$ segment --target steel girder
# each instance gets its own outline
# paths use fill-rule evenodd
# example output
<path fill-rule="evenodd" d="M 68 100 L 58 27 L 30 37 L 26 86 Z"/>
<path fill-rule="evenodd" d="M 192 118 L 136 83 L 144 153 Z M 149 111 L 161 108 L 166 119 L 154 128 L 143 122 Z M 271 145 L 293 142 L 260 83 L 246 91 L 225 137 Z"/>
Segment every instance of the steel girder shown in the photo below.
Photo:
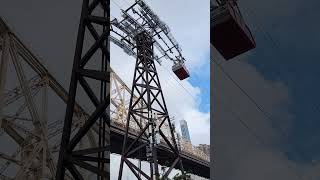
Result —
<path fill-rule="evenodd" d="M 5 81 L 12 82 L 12 77 L 18 74 L 7 74 L 6 65 L 12 58 L 10 52 L 14 52 L 16 57 L 15 63 L 21 66 L 19 74 L 24 77 L 24 88 L 19 84 L 18 86 L 14 85 L 14 88 L 6 87 L 12 90 L 5 90 L 4 85 L 0 93 L 1 99 L 1 127 L 3 138 L 9 137 L 10 145 L 15 147 L 10 148 L 10 152 L 0 152 L 0 159 L 2 159 L 0 169 L 1 178 L 13 179 L 12 175 L 17 179 L 21 178 L 26 179 L 39 180 L 42 178 L 54 179 L 55 174 L 57 149 L 60 147 L 60 142 L 55 142 L 57 136 L 61 135 L 63 122 L 59 120 L 55 120 L 49 123 L 46 117 L 47 111 L 47 88 L 51 88 L 55 94 L 65 102 L 67 102 L 68 94 L 64 89 L 48 71 L 41 62 L 19 39 L 10 29 L 6 23 L 0 17 L 0 35 L 1 39 L 0 54 L 6 56 L 2 56 L 0 65 L 1 69 L 1 84 L 5 84 Z M 29 124 L 36 120 L 31 116 L 27 118 L 25 113 L 32 114 L 27 110 L 28 103 L 24 101 L 26 97 L 25 89 L 31 93 L 31 101 L 35 101 L 37 98 L 41 98 L 41 103 L 40 107 L 32 107 L 36 112 L 40 111 L 39 116 L 45 125 L 40 128 L 40 132 L 35 130 L 35 126 Z M 81 127 L 89 116 L 77 102 L 75 106 L 72 132 Z M 99 132 L 99 128 L 97 124 L 86 134 L 89 141 L 83 140 L 79 143 L 88 143 L 92 147 L 96 147 L 95 137 Z M 28 78 L 31 71 L 37 75 Z M 68 173 L 65 179 L 71 179 Z M 37 95 L 43 90 L 42 96 Z M 14 172 L 11 170 L 17 166 Z M 27 70 L 25 76 L 23 72 Z M 46 147 L 48 143 L 51 147 Z M 43 168 L 45 173 L 41 173 Z M 12 171 L 8 175 L 8 170 Z M 32 162 L 30 159 L 37 160 Z M 18 107 L 13 109 L 9 107 Z M 45 169 L 50 170 L 47 173 Z M 5 44 L 3 40 L 7 40 Z M 17 146 L 18 149 L 13 149 Z M 42 131 L 47 133 L 41 133 Z"/>
<path fill-rule="evenodd" d="M 75 53 L 72 72 L 65 118 L 56 176 L 56 180 L 63 180 L 65 176 L 65 171 L 67 168 L 75 179 L 84 179 L 76 166 L 80 167 L 96 174 L 98 179 L 109 179 L 109 165 L 110 161 L 109 146 L 108 140 L 110 136 L 109 132 L 110 120 L 109 113 L 110 97 L 109 93 L 110 73 L 110 58 L 108 42 L 108 38 L 110 33 L 109 28 L 109 0 L 83 0 L 82 10 L 81 14 Z M 83 126 L 71 137 L 72 118 L 75 104 L 76 94 L 79 89 L 78 85 L 79 83 L 95 107 L 93 112 L 85 122 Z M 97 122 L 99 125 L 99 143 L 98 147 L 85 149 L 75 150 L 80 141 Z M 94 55 L 98 54 L 101 50 L 102 55 L 100 68 L 90 69 L 85 66 L 90 62 L 94 60 Z M 84 46 L 86 40 L 86 29 L 88 29 L 95 42 L 86 52 Z M 97 81 L 100 85 L 100 100 L 97 96 L 96 93 L 92 88 L 86 78 Z M 103 32 L 100 35 L 98 29 Z"/>

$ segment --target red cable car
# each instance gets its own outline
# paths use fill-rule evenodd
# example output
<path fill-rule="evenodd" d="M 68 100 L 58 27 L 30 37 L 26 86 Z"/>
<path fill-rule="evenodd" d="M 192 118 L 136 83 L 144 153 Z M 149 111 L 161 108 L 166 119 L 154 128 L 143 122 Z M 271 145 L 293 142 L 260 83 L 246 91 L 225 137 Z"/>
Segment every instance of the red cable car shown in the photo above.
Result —
<path fill-rule="evenodd" d="M 180 80 L 183 80 L 189 77 L 189 73 L 187 69 L 184 64 L 185 63 L 180 62 L 178 63 L 173 65 L 172 68 L 173 71 Z"/>
<path fill-rule="evenodd" d="M 212 45 L 216 48 L 223 57 L 227 60 L 244 53 L 256 47 L 254 39 L 248 27 L 245 23 L 243 19 L 236 3 L 232 0 L 226 2 L 226 3 L 217 7 L 213 8 L 213 12 L 211 14 L 211 26 L 210 30 L 211 36 L 210 41 Z"/>

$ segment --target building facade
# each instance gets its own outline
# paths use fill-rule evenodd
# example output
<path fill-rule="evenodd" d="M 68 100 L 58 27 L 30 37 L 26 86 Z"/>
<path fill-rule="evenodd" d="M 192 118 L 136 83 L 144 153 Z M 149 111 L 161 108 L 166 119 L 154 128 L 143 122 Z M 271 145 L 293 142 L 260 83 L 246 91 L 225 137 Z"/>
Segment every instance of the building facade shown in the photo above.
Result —
<path fill-rule="evenodd" d="M 186 120 L 181 120 L 180 122 L 181 132 L 182 138 L 183 138 L 191 143 L 190 134 L 189 135 L 188 125 Z"/>
<path fill-rule="evenodd" d="M 204 152 L 210 159 L 210 145 L 204 144 L 199 144 L 199 146 L 197 148 Z"/>

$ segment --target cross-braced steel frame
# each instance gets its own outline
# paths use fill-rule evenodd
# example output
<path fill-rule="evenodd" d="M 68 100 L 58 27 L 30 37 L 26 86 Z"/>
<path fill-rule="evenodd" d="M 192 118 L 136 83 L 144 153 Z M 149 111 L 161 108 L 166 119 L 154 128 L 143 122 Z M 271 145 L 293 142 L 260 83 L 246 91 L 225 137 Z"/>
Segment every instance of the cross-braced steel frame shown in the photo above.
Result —
<path fill-rule="evenodd" d="M 160 179 L 158 164 L 156 136 L 157 132 L 163 139 L 170 149 L 175 154 L 174 161 L 169 167 L 167 171 L 163 174 L 162 179 L 166 179 L 174 167 L 178 166 L 183 174 L 184 172 L 183 167 L 178 148 L 174 137 L 174 130 L 171 124 L 164 98 L 154 60 L 153 40 L 147 32 L 143 31 L 135 37 L 137 49 L 137 56 L 135 68 L 130 101 L 127 119 L 125 138 L 123 144 L 121 160 L 118 179 L 121 180 L 124 166 L 124 162 L 138 179 L 142 179 L 140 175 L 149 180 Z M 150 164 L 150 174 L 148 174 L 140 168 L 133 164 L 129 159 L 130 155 L 139 152 L 142 148 L 146 148 L 146 157 L 142 157 L 142 159 L 148 160 Z M 139 134 L 132 142 L 128 143 L 130 123 L 131 121 L 139 126 L 140 130 Z M 166 136 L 161 129 L 164 123 L 168 123 L 170 128 L 171 138 Z M 137 100 L 133 98 L 134 94 L 137 94 Z M 145 105 L 142 107 L 140 106 L 141 102 Z M 156 114 L 155 117 L 151 114 Z M 147 138 L 147 141 L 142 140 Z"/>
<path fill-rule="evenodd" d="M 81 16 L 79 25 L 77 41 L 69 90 L 68 99 L 60 150 L 56 178 L 58 180 L 63 180 L 67 169 L 74 179 L 80 180 L 84 179 L 79 171 L 79 168 L 87 170 L 96 174 L 98 180 L 105 180 L 110 178 L 109 167 L 110 160 L 109 145 L 109 135 L 110 120 L 109 113 L 110 97 L 109 93 L 110 81 L 110 59 L 108 39 L 110 32 L 109 28 L 110 24 L 109 17 L 110 17 L 109 10 L 109 0 L 83 0 Z M 95 107 L 94 111 L 85 122 L 78 132 L 71 136 L 71 130 L 75 104 L 76 94 L 79 89 L 78 85 L 79 83 Z M 99 127 L 99 146 L 95 148 L 91 148 L 74 150 L 81 140 L 96 123 Z M 100 52 L 102 55 L 100 68 L 91 69 L 85 66 L 91 61 L 97 60 L 95 55 L 100 55 Z M 84 43 L 85 45 L 86 28 L 88 30 L 95 41 L 93 45 L 85 51 Z M 100 83 L 100 93 L 93 90 L 87 79 L 94 80 Z"/>

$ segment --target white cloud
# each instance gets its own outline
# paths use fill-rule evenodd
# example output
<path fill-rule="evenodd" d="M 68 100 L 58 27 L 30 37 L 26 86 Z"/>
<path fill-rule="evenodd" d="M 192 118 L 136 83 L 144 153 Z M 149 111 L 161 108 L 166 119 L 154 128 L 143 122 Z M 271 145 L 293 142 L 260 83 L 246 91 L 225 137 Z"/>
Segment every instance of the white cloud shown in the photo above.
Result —
<path fill-rule="evenodd" d="M 292 102 L 291 92 L 285 84 L 279 81 L 272 81 L 267 79 L 253 66 L 247 63 L 246 60 L 251 53 L 247 53 L 235 59 L 227 62 L 223 60 L 222 63 L 224 69 L 257 103 L 268 115 L 273 121 L 268 118 L 245 96 L 243 92 L 231 82 L 217 66 L 213 67 L 214 87 L 214 103 L 212 104 L 213 110 L 213 121 L 214 127 L 213 131 L 214 147 L 214 177 L 217 179 L 234 180 L 232 179 L 243 180 L 270 180 L 268 179 L 279 180 L 287 179 L 294 180 L 309 180 L 319 176 L 319 166 L 317 163 L 313 166 L 290 160 L 284 152 L 284 146 L 287 142 L 277 127 L 280 126 L 283 132 L 290 133 L 293 116 L 289 110 Z M 213 48 L 213 55 L 219 58 L 216 51 Z M 250 129 L 249 131 L 241 122 L 242 120 Z"/>
<path fill-rule="evenodd" d="M 270 122 L 240 90 L 216 67 L 214 69 L 215 83 L 215 100 L 213 105 L 214 111 L 214 128 L 213 133 L 215 154 L 213 158 L 215 163 L 214 176 L 218 179 L 222 178 L 228 180 L 239 179 L 237 180 L 274 179 L 272 180 L 294 179 L 293 172 L 287 167 L 296 165 L 289 161 L 285 155 L 280 152 L 282 150 L 277 146 L 282 143 L 283 139 L 277 130 L 275 130 Z M 274 82 L 266 80 L 254 67 L 239 59 L 236 61 L 224 64 L 225 69 L 239 84 L 252 97 L 268 112 L 273 114 L 279 106 L 285 102 L 290 101 L 288 89 L 280 82 Z M 244 121 L 254 132 L 255 135 L 242 124 L 240 120 Z M 287 125 L 289 126 L 290 119 L 286 119 Z M 283 114 L 290 113 L 284 110 Z M 259 140 L 254 136 L 258 136 Z"/>

